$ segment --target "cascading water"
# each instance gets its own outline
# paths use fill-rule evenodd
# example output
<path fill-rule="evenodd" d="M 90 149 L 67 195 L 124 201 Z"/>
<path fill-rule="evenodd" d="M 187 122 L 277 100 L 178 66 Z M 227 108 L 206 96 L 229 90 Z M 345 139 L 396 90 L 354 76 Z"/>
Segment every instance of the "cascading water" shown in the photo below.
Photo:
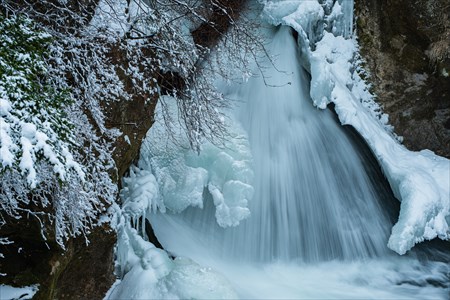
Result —
<path fill-rule="evenodd" d="M 186 256 L 220 271 L 231 281 L 241 297 L 268 298 L 354 298 L 441 297 L 446 293 L 443 289 L 404 287 L 401 283 L 417 277 L 426 282 L 426 273 L 445 277 L 445 266 L 439 265 L 423 268 L 417 261 L 394 257 L 386 246 L 392 223 L 380 205 L 384 197 L 391 197 L 379 193 L 365 170 L 357 149 L 334 118 L 332 111 L 316 110 L 311 104 L 307 75 L 299 62 L 295 40 L 289 27 L 273 29 L 269 50 L 277 56 L 273 62 L 265 61 L 264 77 L 254 77 L 241 86 L 223 86 L 223 93 L 241 103 L 235 110 L 236 118 L 247 132 L 253 159 L 254 181 L 254 196 L 249 206 L 252 215 L 235 228 L 222 228 L 216 223 L 212 196 L 205 189 L 203 209 L 191 207 L 178 214 L 152 214 L 149 218 L 159 240 L 166 250 L 177 256 Z M 323 285 L 331 287 L 331 291 L 322 291 Z"/>
<path fill-rule="evenodd" d="M 277 55 L 273 66 L 266 70 L 265 81 L 261 78 L 252 78 L 237 96 L 245 102 L 239 114 L 239 118 L 248 134 L 253 156 L 255 176 L 255 193 L 251 208 L 252 216 L 231 234 L 230 245 L 247 245 L 238 250 L 233 249 L 237 253 L 244 253 L 251 257 L 258 257 L 263 260 L 274 259 L 299 258 L 304 261 L 322 261 L 336 258 L 349 259 L 377 256 L 386 252 L 385 245 L 389 231 L 389 222 L 378 204 L 381 195 L 376 195 L 354 147 L 343 132 L 343 128 L 336 123 L 330 111 L 319 111 L 312 106 L 309 96 L 308 79 L 298 60 L 297 48 L 290 27 L 281 27 L 272 39 L 269 50 Z"/>
<path fill-rule="evenodd" d="M 212 205 L 203 210 L 191 209 L 174 218 L 182 219 L 211 245 L 217 245 L 226 256 L 265 261 L 295 258 L 306 262 L 328 260 L 337 258 L 350 259 L 377 256 L 387 253 L 386 244 L 391 224 L 378 204 L 380 196 L 375 193 L 371 183 L 354 148 L 344 133 L 343 128 L 336 123 L 330 111 L 319 111 L 312 106 L 308 91 L 308 79 L 299 62 L 294 38 L 289 27 L 280 27 L 267 50 L 277 54 L 274 64 L 264 72 L 265 78 L 253 77 L 232 96 L 244 101 L 238 115 L 248 135 L 253 156 L 255 193 L 250 206 L 251 217 L 236 228 L 225 229 L 215 225 Z"/>

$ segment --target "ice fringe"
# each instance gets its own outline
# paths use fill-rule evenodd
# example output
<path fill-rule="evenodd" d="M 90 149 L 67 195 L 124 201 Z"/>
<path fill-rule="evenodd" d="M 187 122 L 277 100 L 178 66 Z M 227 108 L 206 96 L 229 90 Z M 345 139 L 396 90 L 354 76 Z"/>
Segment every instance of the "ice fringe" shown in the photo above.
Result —
<path fill-rule="evenodd" d="M 366 141 L 373 152 L 390 184 L 395 196 L 402 202 L 398 221 L 393 228 L 388 244 L 389 248 L 403 255 L 417 243 L 438 237 L 445 240 L 450 238 L 450 161 L 427 150 L 416 152 L 410 151 L 398 143 L 386 127 L 387 117 L 372 110 L 380 108 L 373 100 L 365 83 L 358 74 L 356 56 L 358 49 L 356 40 L 351 38 L 353 11 L 353 1 L 337 1 L 309 1 L 266 1 L 262 18 L 274 25 L 287 25 L 298 31 L 298 42 L 300 55 L 306 60 L 305 66 L 311 74 L 311 89 L 310 94 L 315 106 L 323 109 L 332 101 L 335 105 L 335 109 L 342 124 L 352 125 Z"/>

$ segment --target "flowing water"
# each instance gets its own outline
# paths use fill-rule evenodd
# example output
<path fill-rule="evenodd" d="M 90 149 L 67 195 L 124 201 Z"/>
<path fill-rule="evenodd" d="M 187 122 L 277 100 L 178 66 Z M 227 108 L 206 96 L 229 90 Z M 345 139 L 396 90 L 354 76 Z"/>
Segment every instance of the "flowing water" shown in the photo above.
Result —
<path fill-rule="evenodd" d="M 235 228 L 220 228 L 215 221 L 212 200 L 206 193 L 204 209 L 190 208 L 180 214 L 156 214 L 149 217 L 155 232 L 164 248 L 175 255 L 187 256 L 224 274 L 236 288 L 240 296 L 247 298 L 406 298 L 412 297 L 445 299 L 449 294 L 445 282 L 448 278 L 448 266 L 444 263 L 424 264 L 413 258 L 396 257 L 386 246 L 392 224 L 384 206 L 392 196 L 388 193 L 381 192 L 367 172 L 359 149 L 337 122 L 332 112 L 315 109 L 309 97 L 309 80 L 298 59 L 296 43 L 289 28 L 274 29 L 272 41 L 266 48 L 276 56 L 273 63 L 266 61 L 264 77 L 252 77 L 245 85 L 224 87 L 223 92 L 230 97 L 239 99 L 241 104 L 235 111 L 236 118 L 247 132 L 253 157 L 255 194 L 250 204 L 251 216 Z M 430 278 L 441 284 L 429 285 Z"/>

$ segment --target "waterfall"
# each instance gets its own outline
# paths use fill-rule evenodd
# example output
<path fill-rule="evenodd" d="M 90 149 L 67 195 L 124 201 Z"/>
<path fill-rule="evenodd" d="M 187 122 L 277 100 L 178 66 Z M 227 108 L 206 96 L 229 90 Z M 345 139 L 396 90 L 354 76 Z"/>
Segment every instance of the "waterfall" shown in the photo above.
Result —
<path fill-rule="evenodd" d="M 155 122 L 142 145 L 138 166 L 132 168 L 121 192 L 122 208 L 116 207 L 112 225 L 118 232 L 116 271 L 122 278 L 111 290 L 106 299 L 200 299 L 240 298 L 291 299 L 369 298 L 384 299 L 448 299 L 450 283 L 450 259 L 446 244 L 430 247 L 423 245 L 403 256 L 399 256 L 388 247 L 402 255 L 418 242 L 447 234 L 447 195 L 448 161 L 426 151 L 410 153 L 395 141 L 383 125 L 383 114 L 368 110 L 378 107 L 355 69 L 356 45 L 351 41 L 353 1 L 339 0 L 313 1 L 264 1 L 259 32 L 267 37 L 266 54 L 258 62 L 253 75 L 245 72 L 242 84 L 217 81 L 219 91 L 227 98 L 234 100 L 223 122 L 229 125 L 228 137 L 222 147 L 205 142 L 199 155 L 189 151 L 189 142 L 180 125 L 175 124 L 172 133 L 179 138 L 176 142 L 168 139 L 163 110 L 177 116 L 176 98 L 162 97 L 155 110 Z M 226 56 L 217 51 L 215 58 L 229 69 Z M 155 247 L 148 220 L 163 250 Z M 393 194 L 402 201 L 399 217 L 399 205 Z M 340 124 L 352 124 L 354 130 Z"/>
<path fill-rule="evenodd" d="M 240 112 L 240 119 L 248 134 L 254 160 L 255 182 L 255 194 L 251 209 L 253 216 L 233 235 L 237 244 L 247 243 L 249 256 L 256 257 L 266 260 L 272 258 L 279 259 L 298 258 L 304 261 L 322 261 L 336 258 L 347 259 L 384 255 L 389 228 L 387 218 L 378 204 L 382 195 L 377 195 L 354 148 L 330 111 L 320 111 L 313 107 L 309 95 L 308 78 L 299 61 L 296 45 L 290 27 L 279 27 L 268 48 L 277 55 L 273 66 L 266 70 L 264 83 L 263 78 L 253 78 L 243 89 L 240 95 L 245 103 Z"/>
<path fill-rule="evenodd" d="M 202 210 L 192 208 L 181 214 L 170 217 L 178 218 L 204 238 L 210 246 L 217 246 L 223 255 L 241 259 L 266 261 L 296 259 L 307 262 L 337 259 L 353 259 L 386 255 L 390 224 L 379 204 L 383 195 L 377 195 L 366 173 L 355 148 L 344 133 L 344 128 L 335 121 L 331 111 L 320 111 L 313 107 L 309 95 L 308 78 L 298 59 L 296 44 L 290 28 L 282 25 L 274 35 L 268 50 L 276 55 L 273 64 L 267 59 L 263 77 L 254 77 L 246 84 L 233 91 L 242 104 L 237 110 L 238 119 L 248 134 L 250 147 L 253 155 L 254 182 L 255 194 L 250 205 L 251 217 L 235 228 L 222 228 L 216 225 L 210 199 L 206 199 L 206 207 Z M 154 226 L 159 227 L 155 220 Z"/>
<path fill-rule="evenodd" d="M 111 292 L 107 299 L 225 298 L 288 299 L 373 298 L 382 299 L 417 298 L 447 299 L 450 279 L 449 256 L 443 244 L 442 250 L 430 252 L 426 247 L 400 257 L 387 247 L 388 241 L 398 253 L 403 253 L 421 238 L 446 231 L 441 221 L 425 205 L 422 214 L 409 214 L 407 201 L 402 201 L 402 211 L 407 212 L 395 234 L 391 234 L 392 225 L 397 221 L 399 205 L 380 170 L 380 164 L 392 187 L 415 192 L 407 194 L 407 200 L 422 204 L 437 195 L 422 197 L 421 178 L 438 178 L 445 173 L 445 165 L 441 159 L 431 156 L 410 154 L 400 148 L 359 103 L 358 93 L 364 93 L 361 81 L 350 72 L 355 50 L 351 40 L 342 38 L 351 35 L 353 1 L 327 1 L 271 2 L 264 6 L 263 24 L 259 30 L 269 41 L 264 48 L 267 52 L 246 82 L 239 83 L 218 82 L 218 89 L 226 97 L 234 100 L 226 121 L 229 125 L 229 137 L 222 148 L 206 142 L 199 156 L 188 150 L 189 143 L 181 128 L 175 127 L 180 139 L 175 143 L 167 139 L 160 102 L 156 107 L 155 122 L 144 141 L 138 166 L 132 169 L 121 193 L 124 203 L 115 215 L 115 226 L 118 230 L 117 268 L 122 280 Z M 144 219 L 151 223 L 154 233 L 164 250 L 158 249 L 146 239 L 151 230 Z M 177 115 L 176 98 L 164 97 L 165 109 Z M 405 162 L 405 157 L 418 160 L 419 169 Z M 361 135 L 343 125 L 339 122 L 352 124 Z M 334 101 L 337 114 L 326 105 Z M 410 171 L 402 171 L 402 166 L 410 166 Z M 438 210 L 445 211 L 445 205 L 437 206 Z M 430 173 L 422 172 L 432 165 Z"/>
<path fill-rule="evenodd" d="M 414 258 L 395 256 L 386 246 L 392 224 L 386 208 L 393 199 L 389 191 L 382 191 L 381 184 L 368 175 L 361 149 L 337 121 L 332 111 L 315 109 L 309 95 L 309 79 L 299 60 L 294 35 L 289 27 L 281 26 L 268 31 L 270 42 L 267 48 L 275 59 L 265 58 L 263 76 L 254 76 L 242 85 L 222 86 L 223 93 L 240 103 L 234 110 L 234 118 L 248 134 L 248 143 L 253 157 L 254 195 L 249 205 L 251 215 L 237 226 L 224 228 L 217 224 L 213 197 L 206 187 L 203 194 L 203 207 L 190 207 L 179 213 L 153 213 L 148 216 L 157 237 L 165 249 L 174 256 L 188 257 L 225 275 L 241 297 L 248 298 L 399 298 L 445 298 L 448 265 L 440 262 L 424 265 Z"/>

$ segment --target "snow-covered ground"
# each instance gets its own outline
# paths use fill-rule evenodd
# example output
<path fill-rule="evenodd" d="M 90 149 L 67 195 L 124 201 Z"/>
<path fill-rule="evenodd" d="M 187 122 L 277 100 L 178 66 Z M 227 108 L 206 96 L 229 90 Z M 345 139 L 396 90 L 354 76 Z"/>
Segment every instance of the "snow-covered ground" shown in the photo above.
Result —
<path fill-rule="evenodd" d="M 0 299 L 3 300 L 8 300 L 21 299 L 25 300 L 27 299 L 31 299 L 38 290 L 38 287 L 36 286 L 21 287 L 21 288 L 9 286 L 7 285 L 0 285 Z"/>

